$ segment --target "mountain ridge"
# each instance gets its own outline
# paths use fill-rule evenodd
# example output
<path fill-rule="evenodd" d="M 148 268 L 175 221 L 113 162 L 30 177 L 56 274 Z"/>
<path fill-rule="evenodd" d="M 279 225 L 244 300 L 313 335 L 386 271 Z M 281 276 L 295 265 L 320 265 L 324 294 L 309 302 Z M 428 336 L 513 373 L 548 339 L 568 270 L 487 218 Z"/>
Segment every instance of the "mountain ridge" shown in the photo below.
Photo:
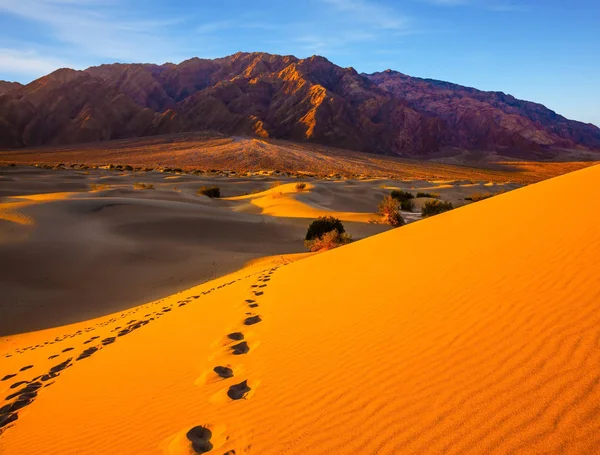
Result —
<path fill-rule="evenodd" d="M 11 148 L 45 145 L 56 145 L 207 130 L 230 134 L 313 142 L 366 152 L 419 158 L 430 156 L 450 147 L 532 158 L 549 158 L 564 149 L 600 151 L 600 129 L 590 124 L 569 120 L 536 103 L 518 100 L 501 92 L 485 92 L 451 83 L 411 77 L 392 70 L 370 74 L 360 74 L 353 68 L 341 68 L 320 55 L 302 59 L 289 55 L 239 52 L 230 56 L 210 60 L 195 57 L 177 64 L 106 64 L 81 70 L 60 69 L 26 85 L 0 90 L 0 147 Z"/>

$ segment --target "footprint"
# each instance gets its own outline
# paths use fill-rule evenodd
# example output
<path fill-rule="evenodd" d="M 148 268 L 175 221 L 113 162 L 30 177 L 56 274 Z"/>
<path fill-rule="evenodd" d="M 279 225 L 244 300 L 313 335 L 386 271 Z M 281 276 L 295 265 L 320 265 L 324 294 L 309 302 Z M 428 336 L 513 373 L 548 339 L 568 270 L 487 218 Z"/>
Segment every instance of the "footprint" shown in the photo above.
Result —
<path fill-rule="evenodd" d="M 257 296 L 263 295 L 263 292 L 261 291 L 254 291 L 254 295 Z"/>
<path fill-rule="evenodd" d="M 17 420 L 19 416 L 15 413 L 10 413 L 6 412 L 8 413 L 0 413 L 0 429 L 9 424 Z"/>
<path fill-rule="evenodd" d="M 49 359 L 53 359 L 59 356 L 58 354 L 54 354 L 56 355 L 52 355 L 47 358 Z"/>
<path fill-rule="evenodd" d="M 91 356 L 91 355 L 95 353 L 98 349 L 97 347 L 90 347 L 82 352 L 76 360 L 77 361 L 84 359 Z"/>
<path fill-rule="evenodd" d="M 74 349 L 73 347 L 70 347 L 68 348 L 63 349 L 62 353 L 70 351 Z"/>
<path fill-rule="evenodd" d="M 243 340 L 244 338 L 244 337 L 243 333 L 239 332 L 234 332 L 227 335 L 229 339 L 237 341 Z"/>
<path fill-rule="evenodd" d="M 212 432 L 208 428 L 201 426 L 196 426 L 189 430 L 186 434 L 187 439 L 191 442 L 192 448 L 196 453 L 205 453 L 211 451 L 213 448 L 213 444 L 209 441 L 212 437 Z"/>
<path fill-rule="evenodd" d="M 19 371 L 25 371 L 33 367 L 33 365 L 28 365 L 26 366 L 21 368 Z"/>
<path fill-rule="evenodd" d="M 242 342 L 232 346 L 231 348 L 233 356 L 234 355 L 241 355 L 246 354 L 248 353 L 250 349 L 246 341 Z"/>
<path fill-rule="evenodd" d="M 63 362 L 51 368 L 49 372 L 50 374 L 55 373 L 57 373 L 63 370 L 69 366 L 72 359 L 71 357 Z"/>
<path fill-rule="evenodd" d="M 249 305 L 250 308 L 255 308 L 259 306 L 258 304 L 254 303 L 250 304 Z"/>
<path fill-rule="evenodd" d="M 10 386 L 10 390 L 11 389 L 15 388 L 23 384 L 25 384 L 29 382 L 27 381 L 20 381 L 16 382 Z"/>
<path fill-rule="evenodd" d="M 3 377 L 0 381 L 5 381 L 12 378 L 16 376 L 16 374 L 7 374 L 7 375 Z"/>
<path fill-rule="evenodd" d="M 237 400 L 245 398 L 246 396 L 251 390 L 247 383 L 247 380 L 246 380 L 238 384 L 230 386 L 228 390 L 227 395 L 233 400 Z"/>
<path fill-rule="evenodd" d="M 32 382 L 25 387 L 12 394 L 7 396 L 5 400 L 11 400 L 12 398 L 19 397 L 17 401 L 20 400 L 33 400 L 37 395 L 37 390 L 43 386 L 40 382 Z"/>
<path fill-rule="evenodd" d="M 255 302 L 255 300 L 250 299 L 246 299 L 245 302 L 250 304 Z"/>
<path fill-rule="evenodd" d="M 233 374 L 233 370 L 228 367 L 218 366 L 213 369 L 213 370 L 218 376 L 224 379 L 230 378 L 234 376 Z"/>
<path fill-rule="evenodd" d="M 256 315 L 258 316 L 252 316 L 245 319 L 244 324 L 245 325 L 253 325 L 258 323 L 262 321 L 261 320 L 260 316 Z"/>

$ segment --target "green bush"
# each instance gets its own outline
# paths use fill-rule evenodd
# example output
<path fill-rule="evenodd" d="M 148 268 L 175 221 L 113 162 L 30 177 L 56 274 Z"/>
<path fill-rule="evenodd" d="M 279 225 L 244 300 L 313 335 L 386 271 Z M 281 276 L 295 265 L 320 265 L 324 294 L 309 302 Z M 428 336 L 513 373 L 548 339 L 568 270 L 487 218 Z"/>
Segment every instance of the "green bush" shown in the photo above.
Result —
<path fill-rule="evenodd" d="M 327 216 L 325 217 L 320 217 L 315 220 L 309 225 L 305 238 L 306 241 L 310 241 L 322 237 L 326 233 L 337 230 L 340 235 L 346 232 L 340 220 L 334 217 Z"/>
<path fill-rule="evenodd" d="M 206 196 L 210 198 L 219 198 L 220 196 L 220 188 L 216 186 L 209 187 L 205 186 L 203 186 L 197 190 L 197 195 L 202 195 Z"/>
<path fill-rule="evenodd" d="M 423 204 L 421 211 L 423 217 L 433 216 L 453 209 L 454 208 L 453 203 L 436 200 L 431 200 L 433 201 L 428 201 Z"/>
<path fill-rule="evenodd" d="M 400 190 L 393 190 L 391 193 L 391 197 L 401 202 L 403 201 L 407 201 L 414 198 L 413 194 L 409 192 L 407 192 Z"/>
<path fill-rule="evenodd" d="M 416 196 L 418 198 L 439 198 L 440 196 L 440 195 L 436 193 L 418 192 Z"/>
<path fill-rule="evenodd" d="M 412 212 L 414 210 L 415 206 L 414 202 L 412 200 L 408 199 L 409 200 L 401 200 L 400 203 L 400 209 L 404 211 Z"/>

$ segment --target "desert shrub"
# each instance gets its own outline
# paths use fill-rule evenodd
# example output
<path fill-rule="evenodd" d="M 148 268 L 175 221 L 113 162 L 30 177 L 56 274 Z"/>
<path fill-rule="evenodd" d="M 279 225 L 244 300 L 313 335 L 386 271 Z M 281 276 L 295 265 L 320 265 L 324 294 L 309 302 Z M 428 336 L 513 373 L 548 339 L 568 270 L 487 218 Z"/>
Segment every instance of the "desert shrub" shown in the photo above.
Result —
<path fill-rule="evenodd" d="M 305 238 L 306 241 L 310 241 L 323 236 L 323 234 L 336 230 L 337 230 L 339 234 L 344 234 L 345 230 L 340 220 L 334 217 L 328 216 L 320 217 L 315 220 L 309 225 Z"/>
<path fill-rule="evenodd" d="M 281 186 L 282 182 L 280 181 L 275 181 L 271 183 L 270 188 L 276 188 L 280 186 Z"/>
<path fill-rule="evenodd" d="M 154 189 L 154 185 L 152 184 L 148 184 L 140 182 L 137 182 L 133 184 L 134 189 L 139 190 Z"/>
<path fill-rule="evenodd" d="M 306 240 L 305 243 L 306 247 L 312 252 L 325 251 L 347 244 L 351 241 L 351 236 L 346 233 L 341 233 L 336 229 L 325 233 L 321 236 L 310 240 Z"/>
<path fill-rule="evenodd" d="M 465 198 L 465 200 L 467 200 L 475 202 L 483 200 L 493 196 L 493 194 L 491 193 L 474 193 L 470 196 Z"/>
<path fill-rule="evenodd" d="M 301 192 L 306 188 L 306 183 L 301 182 L 297 182 L 295 186 L 296 191 Z"/>
<path fill-rule="evenodd" d="M 90 190 L 93 191 L 102 191 L 107 189 L 109 187 L 105 184 L 91 183 L 90 186 Z"/>
<path fill-rule="evenodd" d="M 384 217 L 384 222 L 392 226 L 396 227 L 404 225 L 404 221 L 399 212 L 400 204 L 398 200 L 388 195 L 383 198 L 379 205 L 379 214 Z"/>
<path fill-rule="evenodd" d="M 401 200 L 400 203 L 400 209 L 404 211 L 412 212 L 414 210 L 415 206 L 414 202 L 410 199 L 406 199 L 408 200 Z"/>
<path fill-rule="evenodd" d="M 436 200 L 428 201 L 422 206 L 421 212 L 423 217 L 426 217 L 436 215 L 446 211 L 452 210 L 454 208 L 453 203 Z"/>
<path fill-rule="evenodd" d="M 207 196 L 210 198 L 219 198 L 220 196 L 220 188 L 216 186 L 206 187 L 208 186 L 203 186 L 197 190 L 197 195 L 202 195 Z"/>
<path fill-rule="evenodd" d="M 439 198 L 440 196 L 440 195 L 436 193 L 418 192 L 417 193 L 416 197 L 419 198 Z"/>
<path fill-rule="evenodd" d="M 401 202 L 403 201 L 407 201 L 414 198 L 414 197 L 412 193 L 400 190 L 393 190 L 391 193 L 391 197 Z"/>

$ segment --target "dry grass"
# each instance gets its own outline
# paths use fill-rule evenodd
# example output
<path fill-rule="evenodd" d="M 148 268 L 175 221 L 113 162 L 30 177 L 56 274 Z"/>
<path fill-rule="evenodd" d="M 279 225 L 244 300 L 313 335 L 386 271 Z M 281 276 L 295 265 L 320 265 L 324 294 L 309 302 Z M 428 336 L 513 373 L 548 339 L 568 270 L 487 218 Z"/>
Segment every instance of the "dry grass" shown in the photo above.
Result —
<path fill-rule="evenodd" d="M 337 230 L 333 230 L 324 234 L 320 237 L 310 240 L 305 241 L 305 244 L 311 252 L 320 252 L 330 250 L 349 243 L 351 240 L 351 236 L 346 233 L 341 233 Z"/>
<path fill-rule="evenodd" d="M 477 192 L 464 199 L 467 200 L 475 202 L 483 200 L 491 197 L 495 195 L 496 194 L 490 193 L 479 193 Z M 499 194 L 501 193 L 496 193 Z"/>
<path fill-rule="evenodd" d="M 137 190 L 146 190 L 155 189 L 153 184 L 149 184 L 141 182 L 136 182 L 133 184 L 133 188 Z"/>
<path fill-rule="evenodd" d="M 90 186 L 90 191 L 103 191 L 108 189 L 108 185 L 104 184 L 95 183 L 91 183 Z"/>

